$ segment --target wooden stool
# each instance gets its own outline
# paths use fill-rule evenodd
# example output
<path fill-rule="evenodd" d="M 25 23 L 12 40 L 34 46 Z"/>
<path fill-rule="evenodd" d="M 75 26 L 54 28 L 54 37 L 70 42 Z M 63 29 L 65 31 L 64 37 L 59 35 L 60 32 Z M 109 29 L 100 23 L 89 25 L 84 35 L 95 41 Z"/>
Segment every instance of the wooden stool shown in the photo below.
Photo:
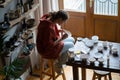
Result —
<path fill-rule="evenodd" d="M 53 59 L 46 59 L 42 57 L 41 56 L 40 63 L 40 80 L 43 80 L 43 75 L 46 75 L 50 77 L 48 80 L 53 79 L 51 80 L 56 80 L 57 77 L 61 75 L 56 74 L 55 72 L 55 68 L 54 64 L 55 60 Z M 66 80 L 63 68 L 62 71 L 63 69 L 63 73 L 61 74 L 63 79 L 64 80 Z M 48 64 L 47 67 L 45 64 L 46 60 Z M 46 67 L 45 69 L 45 65 Z"/>
<path fill-rule="evenodd" d="M 104 77 L 104 80 L 107 80 L 107 74 L 109 78 L 109 80 L 112 80 L 111 73 L 111 72 L 102 71 L 98 70 L 94 70 L 94 72 L 92 80 L 99 79 L 97 80 L 101 80 L 102 77 Z"/>

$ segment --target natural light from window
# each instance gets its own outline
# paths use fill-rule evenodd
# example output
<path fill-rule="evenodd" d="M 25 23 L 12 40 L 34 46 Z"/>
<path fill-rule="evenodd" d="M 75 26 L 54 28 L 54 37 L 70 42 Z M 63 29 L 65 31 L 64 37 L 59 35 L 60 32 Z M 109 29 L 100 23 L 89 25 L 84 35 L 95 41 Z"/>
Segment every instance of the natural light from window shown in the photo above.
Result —
<path fill-rule="evenodd" d="M 94 0 L 94 14 L 108 15 L 113 16 L 118 16 L 118 0 Z"/>
<path fill-rule="evenodd" d="M 58 11 L 59 9 L 58 5 L 59 7 L 58 2 L 58 0 L 52 0 L 51 2 L 52 4 L 52 8 L 51 6 L 52 11 Z"/>
<path fill-rule="evenodd" d="M 90 1 L 94 1 L 94 9 L 93 7 L 94 11 L 94 14 L 101 15 L 107 15 L 114 16 L 118 16 L 118 0 L 90 0 Z M 64 9 L 69 10 L 82 12 L 86 12 L 86 1 L 87 1 L 89 0 L 63 0 L 64 2 Z"/>
<path fill-rule="evenodd" d="M 86 0 L 64 0 L 64 9 L 69 10 L 78 11 L 82 12 L 86 12 Z"/>

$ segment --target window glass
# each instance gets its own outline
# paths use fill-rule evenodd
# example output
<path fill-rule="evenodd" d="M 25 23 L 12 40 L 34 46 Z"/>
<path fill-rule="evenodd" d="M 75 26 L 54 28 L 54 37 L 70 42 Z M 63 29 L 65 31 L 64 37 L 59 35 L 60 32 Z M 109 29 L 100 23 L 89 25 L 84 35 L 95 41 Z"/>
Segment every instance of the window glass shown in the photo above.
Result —
<path fill-rule="evenodd" d="M 63 0 L 64 2 L 64 9 L 71 10 L 79 11 L 82 12 L 86 12 L 86 0 Z"/>
<path fill-rule="evenodd" d="M 118 14 L 118 0 L 94 0 L 94 14 L 108 15 L 117 16 Z"/>
<path fill-rule="evenodd" d="M 58 0 L 52 0 L 51 3 L 52 4 L 51 7 L 52 11 L 58 11 L 59 9 Z"/>

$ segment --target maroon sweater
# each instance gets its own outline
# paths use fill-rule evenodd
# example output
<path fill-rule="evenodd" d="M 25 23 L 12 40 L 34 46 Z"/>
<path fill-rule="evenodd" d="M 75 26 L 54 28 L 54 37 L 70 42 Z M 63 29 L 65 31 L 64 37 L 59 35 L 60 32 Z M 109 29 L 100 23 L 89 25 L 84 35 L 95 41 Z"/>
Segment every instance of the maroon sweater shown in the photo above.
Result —
<path fill-rule="evenodd" d="M 56 24 L 55 24 L 52 22 L 46 19 L 47 15 L 44 15 L 41 19 L 39 25 L 38 26 L 38 30 L 36 43 L 37 45 L 37 49 L 40 55 L 42 55 L 42 57 L 49 59 L 54 59 L 58 58 L 61 51 L 63 47 L 63 42 L 62 41 L 60 42 L 56 45 L 54 44 L 54 40 L 55 41 L 60 37 L 59 34 L 59 30 L 57 28 Z"/>

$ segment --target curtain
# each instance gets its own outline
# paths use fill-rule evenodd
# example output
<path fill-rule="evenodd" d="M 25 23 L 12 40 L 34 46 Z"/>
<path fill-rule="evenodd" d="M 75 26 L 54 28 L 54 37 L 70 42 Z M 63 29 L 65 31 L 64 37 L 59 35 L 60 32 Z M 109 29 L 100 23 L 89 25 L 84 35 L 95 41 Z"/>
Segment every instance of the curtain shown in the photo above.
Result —
<path fill-rule="evenodd" d="M 40 6 L 39 4 L 40 10 L 40 18 L 43 14 L 43 0 L 39 0 L 39 2 Z"/>
<path fill-rule="evenodd" d="M 59 4 L 58 6 L 58 0 L 42 0 L 43 2 L 43 14 L 45 14 L 52 11 L 56 11 L 59 10 L 59 6 L 58 8 Z"/>

